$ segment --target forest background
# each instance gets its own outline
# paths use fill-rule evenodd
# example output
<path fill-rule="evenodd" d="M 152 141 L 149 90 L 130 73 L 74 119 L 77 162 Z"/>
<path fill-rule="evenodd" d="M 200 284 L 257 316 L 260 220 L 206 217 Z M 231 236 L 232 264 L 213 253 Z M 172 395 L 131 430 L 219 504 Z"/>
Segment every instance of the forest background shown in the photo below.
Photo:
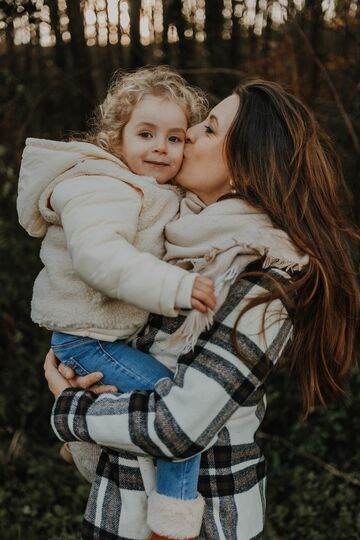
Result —
<path fill-rule="evenodd" d="M 49 426 L 49 413 L 52 402 L 42 372 L 43 359 L 49 345 L 49 333 L 30 323 L 29 309 L 33 280 L 41 266 L 38 255 L 40 242 L 29 237 L 18 225 L 15 206 L 19 165 L 26 136 L 60 139 L 85 129 L 87 118 L 104 97 L 109 80 L 115 69 L 129 69 L 148 64 L 170 64 L 192 83 L 206 90 L 213 104 L 227 95 L 238 82 L 254 76 L 280 82 L 307 103 L 332 138 L 341 158 L 348 187 L 353 196 L 352 218 L 359 221 L 359 179 L 360 1 L 250 0 L 90 0 L 86 1 L 54 0 L 0 0 L 0 209 L 0 359 L 0 539 L 5 540 L 70 540 L 78 537 L 89 486 L 58 457 L 59 444 Z M 326 409 L 315 408 L 307 421 L 303 421 L 296 384 L 286 371 L 278 371 L 268 386 L 269 405 L 267 418 L 260 435 L 268 461 L 268 508 L 265 540 L 354 540 L 360 538 L 360 375 L 355 369 L 350 378 L 346 398 Z"/>

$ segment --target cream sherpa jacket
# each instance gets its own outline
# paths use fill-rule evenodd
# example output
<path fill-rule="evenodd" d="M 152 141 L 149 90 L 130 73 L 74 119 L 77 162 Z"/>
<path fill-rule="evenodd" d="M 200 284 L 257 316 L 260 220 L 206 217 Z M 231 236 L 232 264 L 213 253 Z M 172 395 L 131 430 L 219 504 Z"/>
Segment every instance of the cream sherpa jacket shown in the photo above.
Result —
<path fill-rule="evenodd" d="M 43 237 L 40 254 L 44 267 L 35 281 L 32 302 L 31 316 L 34 322 L 51 330 L 56 330 L 110 341 L 128 338 L 136 333 L 146 321 L 149 311 L 172 317 L 178 316 L 178 309 L 191 307 L 191 292 L 196 275 L 159 260 L 164 254 L 164 227 L 178 212 L 179 198 L 174 188 L 168 185 L 158 185 L 153 178 L 135 175 L 117 158 L 93 144 L 82 142 L 60 142 L 29 138 L 26 143 L 21 165 L 17 206 L 20 223 L 31 236 Z"/>

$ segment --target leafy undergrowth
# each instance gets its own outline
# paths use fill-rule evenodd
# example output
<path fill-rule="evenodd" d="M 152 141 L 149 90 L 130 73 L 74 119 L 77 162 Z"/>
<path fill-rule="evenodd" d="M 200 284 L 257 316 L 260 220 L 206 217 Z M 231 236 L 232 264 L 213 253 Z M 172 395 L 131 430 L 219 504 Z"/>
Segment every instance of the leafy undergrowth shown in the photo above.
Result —
<path fill-rule="evenodd" d="M 74 472 L 70 466 L 61 463 L 54 445 L 47 448 L 42 447 L 39 442 L 33 443 L 27 438 L 20 453 L 19 457 L 10 463 L 6 464 L 1 474 L 0 501 L 0 536 L 2 540 L 72 540 L 80 537 L 80 527 L 89 489 L 89 485 L 81 480 L 79 475 Z"/>
<path fill-rule="evenodd" d="M 360 440 L 360 375 L 357 371 L 352 373 L 346 398 L 342 402 L 333 404 L 329 409 L 316 409 L 306 421 L 302 419 L 294 385 L 290 383 L 287 375 L 283 374 L 274 380 L 269 395 L 268 414 L 262 429 L 264 434 L 261 438 L 268 463 L 268 471 L 267 498 L 268 502 L 266 540 L 284 539 L 289 540 L 356 540 L 360 538 L 360 454 L 359 450 Z"/>

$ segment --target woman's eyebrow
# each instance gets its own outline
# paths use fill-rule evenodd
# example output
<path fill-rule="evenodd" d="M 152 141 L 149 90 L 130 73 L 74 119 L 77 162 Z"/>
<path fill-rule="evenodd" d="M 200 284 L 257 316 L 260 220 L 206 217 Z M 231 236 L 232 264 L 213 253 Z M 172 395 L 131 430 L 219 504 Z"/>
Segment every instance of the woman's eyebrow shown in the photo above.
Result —
<path fill-rule="evenodd" d="M 209 119 L 215 123 L 216 123 L 217 127 L 218 125 L 218 121 L 217 117 L 213 114 L 212 113 L 209 117 Z"/>

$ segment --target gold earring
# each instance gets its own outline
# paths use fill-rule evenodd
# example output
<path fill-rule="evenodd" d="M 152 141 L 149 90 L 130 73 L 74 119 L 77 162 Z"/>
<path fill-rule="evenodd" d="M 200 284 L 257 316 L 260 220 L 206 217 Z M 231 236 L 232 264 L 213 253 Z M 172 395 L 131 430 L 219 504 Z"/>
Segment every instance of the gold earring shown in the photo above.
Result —
<path fill-rule="evenodd" d="M 230 192 L 231 194 L 235 194 L 237 193 L 234 183 L 232 179 L 230 179 Z"/>

